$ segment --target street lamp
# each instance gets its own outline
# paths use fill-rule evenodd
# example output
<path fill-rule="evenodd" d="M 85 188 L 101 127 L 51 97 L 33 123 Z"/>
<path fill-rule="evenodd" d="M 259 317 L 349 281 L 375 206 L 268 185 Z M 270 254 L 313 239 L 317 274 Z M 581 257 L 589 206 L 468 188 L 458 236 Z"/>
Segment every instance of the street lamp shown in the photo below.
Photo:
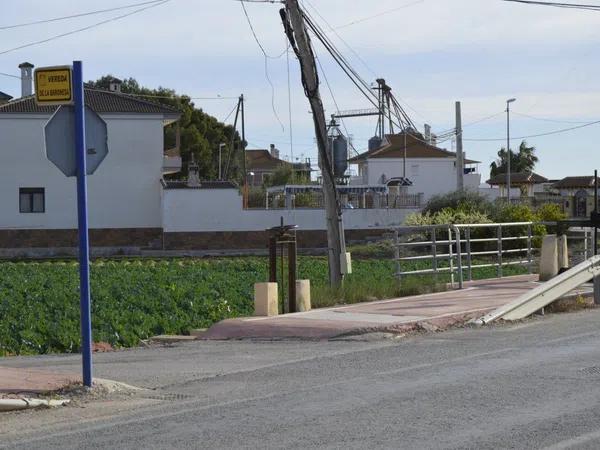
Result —
<path fill-rule="evenodd" d="M 510 200 L 511 178 L 511 161 L 510 138 L 510 104 L 516 101 L 516 98 L 512 98 L 507 100 L 507 106 L 506 110 L 507 116 L 507 168 L 506 175 L 507 197 L 507 201 L 510 205 L 511 198 Z"/>
<path fill-rule="evenodd" d="M 219 151 L 218 170 L 218 179 L 221 180 L 222 180 L 222 148 L 226 147 L 226 144 L 224 143 L 220 143 L 219 146 Z"/>

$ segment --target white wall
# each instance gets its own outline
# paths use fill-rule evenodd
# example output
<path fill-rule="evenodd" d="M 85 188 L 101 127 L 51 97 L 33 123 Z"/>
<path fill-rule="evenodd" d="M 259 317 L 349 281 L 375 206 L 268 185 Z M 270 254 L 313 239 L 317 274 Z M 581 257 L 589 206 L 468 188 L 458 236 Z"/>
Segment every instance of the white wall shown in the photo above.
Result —
<path fill-rule="evenodd" d="M 456 191 L 457 175 L 453 158 L 411 158 L 406 160 L 406 176 L 413 182 L 413 186 L 409 188 L 408 193 L 424 193 L 424 202 L 435 195 Z M 403 176 L 403 158 L 373 158 L 368 160 L 368 168 L 367 172 L 368 184 L 381 184 L 382 174 L 388 178 Z M 465 188 L 477 190 L 479 186 L 481 178 L 480 174 L 466 174 L 464 179 Z"/>
<path fill-rule="evenodd" d="M 161 116 L 140 115 L 134 116 L 106 115 L 102 117 L 107 121 L 109 154 L 94 175 L 88 178 L 89 217 L 91 228 L 158 228 L 162 225 L 160 181 L 163 161 L 163 128 Z M 45 157 L 43 128 L 50 116 L 28 114 L 18 115 L 1 114 L 0 120 L 0 228 L 28 228 L 71 229 L 77 227 L 76 192 L 75 178 L 67 178 Z M 46 212 L 41 214 L 20 214 L 19 209 L 19 191 L 21 187 L 45 188 Z"/>
<path fill-rule="evenodd" d="M 325 229 L 325 210 L 313 209 L 279 210 L 242 210 L 242 198 L 236 189 L 217 190 L 213 189 L 175 189 L 163 191 L 163 203 L 164 207 L 163 226 L 165 232 L 236 231 L 260 231 L 280 224 L 280 219 L 283 215 L 285 224 L 297 224 L 300 230 L 318 230 Z M 416 211 L 412 209 L 344 209 L 344 225 L 346 229 L 384 228 L 402 224 L 406 215 Z"/>

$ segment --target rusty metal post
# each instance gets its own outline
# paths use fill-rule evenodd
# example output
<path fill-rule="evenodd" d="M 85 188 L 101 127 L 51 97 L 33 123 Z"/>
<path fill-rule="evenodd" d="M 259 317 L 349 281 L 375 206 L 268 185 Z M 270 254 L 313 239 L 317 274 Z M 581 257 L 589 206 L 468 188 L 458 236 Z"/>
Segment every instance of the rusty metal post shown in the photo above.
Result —
<path fill-rule="evenodd" d="M 288 298 L 289 312 L 292 313 L 297 312 L 296 290 L 297 268 L 297 246 L 295 238 L 288 243 Z"/>
<path fill-rule="evenodd" d="M 275 235 L 271 235 L 269 239 L 269 282 L 277 283 L 277 239 Z"/>

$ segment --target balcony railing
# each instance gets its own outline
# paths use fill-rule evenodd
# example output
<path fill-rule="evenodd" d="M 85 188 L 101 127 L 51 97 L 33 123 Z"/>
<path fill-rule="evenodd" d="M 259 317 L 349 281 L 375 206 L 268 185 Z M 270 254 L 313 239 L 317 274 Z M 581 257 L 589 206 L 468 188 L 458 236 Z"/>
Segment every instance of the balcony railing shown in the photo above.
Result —
<path fill-rule="evenodd" d="M 390 194 L 364 193 L 366 194 L 346 194 L 340 196 L 340 200 L 344 209 L 420 209 L 424 204 L 424 193 L 395 195 Z M 248 209 L 324 209 L 323 193 L 319 192 L 309 192 L 299 193 L 287 196 L 283 195 L 267 195 L 263 190 L 254 190 L 248 194 Z"/>

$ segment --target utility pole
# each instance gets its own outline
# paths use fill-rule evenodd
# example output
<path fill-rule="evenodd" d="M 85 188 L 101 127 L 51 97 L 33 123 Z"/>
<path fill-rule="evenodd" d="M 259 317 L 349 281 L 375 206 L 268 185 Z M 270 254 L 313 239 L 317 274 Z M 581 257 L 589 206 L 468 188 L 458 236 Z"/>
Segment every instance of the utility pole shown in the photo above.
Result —
<path fill-rule="evenodd" d="M 457 147 L 456 152 L 456 159 L 457 181 L 457 191 L 464 191 L 464 161 L 462 127 L 461 102 L 457 100 L 456 105 L 456 143 Z"/>
<path fill-rule="evenodd" d="M 245 113 L 244 96 L 245 95 L 241 94 L 239 100 L 241 111 L 241 119 L 242 125 L 241 124 L 242 135 L 241 137 L 242 141 L 242 160 L 243 182 L 243 204 L 244 208 L 248 208 L 248 190 L 247 179 L 246 156 L 246 151 L 245 128 Z"/>
<path fill-rule="evenodd" d="M 304 17 L 297 0 L 285 0 L 285 8 L 280 11 L 286 34 L 300 62 L 302 77 L 305 93 L 312 109 L 319 154 L 319 163 L 322 172 L 328 243 L 328 254 L 330 283 L 332 287 L 340 286 L 343 280 L 342 267 L 342 256 L 345 260 L 345 244 L 342 217 L 342 211 L 336 188 L 332 162 L 327 149 L 327 131 L 325 115 L 320 95 L 318 75 L 315 59 L 310 40 L 304 21 Z"/>
<path fill-rule="evenodd" d="M 218 179 L 219 181 L 222 180 L 222 149 L 227 146 L 226 145 L 225 143 L 220 143 L 219 145 L 218 164 Z"/>
<path fill-rule="evenodd" d="M 507 105 L 506 111 L 507 115 L 507 166 L 506 178 L 507 192 L 507 203 L 510 204 L 511 202 L 511 158 L 512 154 L 510 148 L 510 104 L 516 101 L 515 97 L 510 99 L 506 101 Z"/>

